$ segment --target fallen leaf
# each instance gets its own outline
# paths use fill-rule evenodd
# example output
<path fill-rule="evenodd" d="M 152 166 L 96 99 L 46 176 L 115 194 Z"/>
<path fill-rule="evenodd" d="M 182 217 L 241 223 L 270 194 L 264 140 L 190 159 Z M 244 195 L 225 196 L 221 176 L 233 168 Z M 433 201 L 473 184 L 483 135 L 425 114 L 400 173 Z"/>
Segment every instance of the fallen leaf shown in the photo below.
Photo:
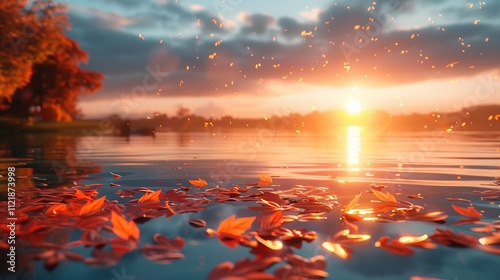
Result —
<path fill-rule="evenodd" d="M 473 206 L 470 206 L 466 208 L 458 206 L 452 204 L 452 208 L 459 214 L 466 217 L 477 218 L 481 218 L 482 216 L 482 214 L 476 210 Z"/>
<path fill-rule="evenodd" d="M 79 215 L 81 216 L 86 215 L 90 215 L 100 210 L 102 207 L 104 203 L 106 196 L 104 196 L 100 198 L 93 201 L 88 201 L 81 209 L 80 207 Z"/>
<path fill-rule="evenodd" d="M 199 188 L 199 189 L 207 185 L 208 183 L 204 180 L 200 178 L 196 180 L 189 180 L 190 183 L 194 186 Z"/>
<path fill-rule="evenodd" d="M 270 175 L 260 174 L 259 173 L 260 180 L 257 185 L 260 186 L 268 186 L 272 184 L 272 177 Z"/>
<path fill-rule="evenodd" d="M 393 195 L 388 192 L 384 193 L 380 191 L 378 191 L 374 189 L 372 189 L 373 194 L 380 200 L 383 201 L 393 203 L 397 203 L 397 201 Z"/>
<path fill-rule="evenodd" d="M 120 215 L 118 214 L 114 211 L 111 212 L 111 217 L 112 229 L 115 234 L 124 239 L 129 240 L 127 239 L 132 238 L 135 240 L 139 240 L 140 231 L 133 220 L 129 222 L 124 218 Z"/>
<path fill-rule="evenodd" d="M 138 201 L 138 203 L 150 202 L 157 203 L 159 202 L 159 197 L 161 193 L 161 190 L 158 190 L 154 192 L 145 193 Z"/>
<path fill-rule="evenodd" d="M 233 215 L 221 222 L 217 230 L 218 233 L 234 235 L 239 236 L 237 235 L 241 235 L 250 228 L 251 228 L 252 224 L 255 219 L 255 217 L 244 217 L 235 219 L 235 215 Z"/>

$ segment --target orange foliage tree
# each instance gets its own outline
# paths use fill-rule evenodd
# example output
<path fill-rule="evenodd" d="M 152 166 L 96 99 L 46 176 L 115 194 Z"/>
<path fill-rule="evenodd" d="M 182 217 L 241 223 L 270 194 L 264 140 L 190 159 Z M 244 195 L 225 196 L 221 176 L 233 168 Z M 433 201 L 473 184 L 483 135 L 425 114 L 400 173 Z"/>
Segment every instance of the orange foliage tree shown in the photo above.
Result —
<path fill-rule="evenodd" d="M 29 110 L 38 107 L 41 111 L 46 110 L 47 114 L 40 114 L 44 120 L 68 120 L 77 115 L 76 100 L 80 93 L 91 93 L 100 88 L 101 74 L 84 70 L 79 67 L 80 62 L 87 62 L 88 56 L 75 41 L 67 37 L 64 31 L 70 29 L 65 6 L 51 0 L 20 1 L 16 0 L 2 0 L 0 4 L 0 31 L 6 35 L 0 37 L 0 110 L 6 111 L 9 115 L 19 117 L 27 117 L 35 113 Z"/>

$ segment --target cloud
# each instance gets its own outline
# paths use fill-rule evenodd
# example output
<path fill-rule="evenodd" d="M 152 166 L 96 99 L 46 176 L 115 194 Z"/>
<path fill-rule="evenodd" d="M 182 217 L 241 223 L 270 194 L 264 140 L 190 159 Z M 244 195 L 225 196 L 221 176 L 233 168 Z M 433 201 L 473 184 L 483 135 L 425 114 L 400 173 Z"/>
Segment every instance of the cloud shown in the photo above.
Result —
<path fill-rule="evenodd" d="M 270 15 L 244 13 L 242 26 L 233 30 L 224 27 L 217 16 L 205 10 L 192 10 L 171 2 L 151 4 L 148 12 L 142 12 L 129 17 L 87 9 L 74 10 L 70 13 L 73 29 L 70 33 L 90 54 L 91 59 L 86 68 L 102 72 L 106 77 L 104 90 L 91 98 L 107 98 L 130 92 L 135 86 L 140 85 L 147 74 L 146 67 L 164 69 L 164 76 L 158 87 L 162 89 L 162 96 L 270 95 L 285 95 L 295 92 L 276 92 L 275 84 L 282 83 L 334 87 L 351 87 L 355 85 L 370 87 L 387 87 L 433 80 L 441 80 L 474 75 L 500 67 L 494 58 L 500 47 L 500 27 L 487 22 L 478 24 L 458 21 L 439 26 L 431 25 L 412 30 L 400 30 L 393 28 L 391 19 L 417 9 L 413 1 L 405 1 L 397 5 L 382 4 L 370 10 L 366 3 L 352 4 L 334 4 L 318 12 L 317 19 L 300 22 L 290 17 L 276 18 Z M 173 31 L 189 27 L 191 34 L 168 37 L 159 45 L 160 36 L 151 35 L 141 41 L 137 35 L 127 30 L 131 27 L 152 25 L 159 21 L 167 22 Z"/>
<path fill-rule="evenodd" d="M 242 19 L 245 24 L 245 25 L 242 29 L 242 33 L 249 33 L 262 34 L 267 32 L 270 26 L 274 24 L 276 20 L 272 16 L 261 14 L 244 14 L 242 18 Z"/>

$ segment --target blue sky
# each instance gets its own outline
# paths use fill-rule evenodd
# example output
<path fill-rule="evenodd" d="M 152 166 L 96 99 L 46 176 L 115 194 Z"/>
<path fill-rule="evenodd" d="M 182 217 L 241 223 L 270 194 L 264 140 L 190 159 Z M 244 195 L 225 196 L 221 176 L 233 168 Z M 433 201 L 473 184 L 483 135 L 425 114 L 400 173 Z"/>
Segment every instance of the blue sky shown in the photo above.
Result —
<path fill-rule="evenodd" d="M 90 53 L 90 61 L 85 68 L 101 72 L 106 76 L 103 89 L 91 96 L 81 97 L 80 106 L 87 117 L 98 117 L 116 113 L 137 117 L 150 115 L 154 112 L 173 114 L 179 103 L 202 115 L 267 116 L 289 112 L 305 112 L 342 108 L 351 99 L 357 99 L 365 110 L 383 109 L 395 114 L 405 113 L 455 110 L 465 106 L 500 102 L 500 88 L 497 77 L 500 66 L 497 58 L 500 51 L 500 2 L 438 1 L 425 0 L 361 1 L 286 1 L 213 0 L 203 1 L 67 0 L 72 29 L 68 34 Z"/>

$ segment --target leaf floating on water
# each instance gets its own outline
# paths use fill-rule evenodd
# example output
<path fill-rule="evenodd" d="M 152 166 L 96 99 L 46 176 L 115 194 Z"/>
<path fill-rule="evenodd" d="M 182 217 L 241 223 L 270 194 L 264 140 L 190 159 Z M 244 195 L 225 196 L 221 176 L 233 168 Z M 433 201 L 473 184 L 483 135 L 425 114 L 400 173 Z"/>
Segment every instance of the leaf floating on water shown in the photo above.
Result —
<path fill-rule="evenodd" d="M 200 178 L 196 180 L 189 180 L 190 183 L 194 186 L 199 188 L 199 189 L 207 185 L 207 182 L 204 180 Z"/>
<path fill-rule="evenodd" d="M 466 217 L 477 218 L 481 218 L 482 216 L 482 214 L 476 210 L 473 206 L 470 206 L 466 208 L 458 206 L 452 204 L 452 208 L 459 214 Z"/>
<path fill-rule="evenodd" d="M 406 196 L 409 198 L 416 199 L 423 199 L 425 198 L 420 195 L 422 194 L 417 194 L 415 195 L 410 195 Z"/>
<path fill-rule="evenodd" d="M 106 196 L 104 196 L 100 198 L 95 200 L 96 201 L 89 201 L 81 208 L 80 209 L 79 215 L 81 216 L 86 215 L 90 215 L 100 210 L 101 210 L 102 206 L 103 206 Z"/>
<path fill-rule="evenodd" d="M 264 272 L 267 268 L 276 263 L 281 261 L 281 257 L 265 257 L 253 261 L 246 259 L 239 261 L 234 264 L 230 262 L 224 262 L 219 264 L 215 267 L 211 271 L 208 276 L 208 280 L 217 280 L 224 279 L 231 280 L 229 279 L 238 280 L 248 279 L 253 280 L 279 280 L 276 276 Z"/>
<path fill-rule="evenodd" d="M 410 255 L 414 254 L 414 252 L 408 245 L 400 243 L 398 240 L 390 240 L 387 236 L 383 236 L 375 243 L 375 247 L 379 247 L 385 249 L 385 250 L 394 254 L 403 255 Z"/>
<path fill-rule="evenodd" d="M 478 240 L 480 244 L 485 245 L 500 244 L 500 234 L 498 234 L 494 235 L 485 237 L 479 238 L 479 240 Z"/>
<path fill-rule="evenodd" d="M 260 228 L 265 231 L 267 231 L 280 227 L 283 221 L 283 211 L 279 210 L 280 211 L 274 211 L 270 214 L 263 214 L 259 216 L 260 220 Z"/>
<path fill-rule="evenodd" d="M 78 198 L 89 200 L 93 200 L 92 198 L 84 194 L 83 192 L 78 189 L 75 192 L 75 196 Z"/>
<path fill-rule="evenodd" d="M 449 201 L 460 202 L 471 203 L 471 201 L 467 199 L 461 198 L 447 198 L 445 199 Z"/>
<path fill-rule="evenodd" d="M 435 233 L 429 237 L 435 242 L 447 246 L 454 246 L 471 247 L 475 247 L 478 245 L 478 241 L 472 236 L 462 233 L 456 233 L 448 229 L 444 229 L 444 230 L 437 228 Z"/>
<path fill-rule="evenodd" d="M 398 241 L 402 244 L 429 249 L 433 249 L 437 247 L 434 243 L 430 242 L 429 237 L 427 234 L 425 234 L 421 236 L 404 236 L 400 237 Z"/>
<path fill-rule="evenodd" d="M 113 227 L 112 228 L 113 232 L 120 237 L 126 240 L 132 238 L 135 240 L 139 240 L 140 231 L 139 230 L 136 225 L 134 221 L 132 219 L 129 223 L 125 218 L 118 214 L 114 211 L 112 211 L 111 214 L 111 222 Z"/>
<path fill-rule="evenodd" d="M 444 221 L 448 216 L 446 213 L 437 211 L 436 212 L 422 213 L 411 214 L 407 214 L 406 218 L 407 220 L 426 221 L 435 222 Z"/>
<path fill-rule="evenodd" d="M 159 263 L 164 264 L 169 264 L 173 261 L 178 259 L 185 258 L 181 251 L 185 244 L 185 238 L 177 237 L 170 239 L 160 234 L 154 234 L 153 239 L 154 245 L 149 244 L 145 244 L 141 251 L 141 252 L 146 258 Z"/>
<path fill-rule="evenodd" d="M 353 209 L 353 208 L 357 203 L 362 194 L 362 192 L 361 192 L 353 198 L 347 205 L 344 209 L 343 212 L 344 213 L 346 213 Z"/>
<path fill-rule="evenodd" d="M 233 235 L 241 235 L 246 232 L 250 227 L 251 229 L 252 224 L 255 219 L 255 217 L 244 217 L 235 219 L 235 215 L 233 215 L 221 222 L 217 230 L 217 232 L 225 234 L 225 233 Z"/>
<path fill-rule="evenodd" d="M 352 249 L 346 246 L 343 246 L 340 244 L 329 242 L 322 242 L 322 247 L 328 251 L 338 256 L 342 259 L 345 260 L 349 260 L 351 257 L 353 253 Z"/>
<path fill-rule="evenodd" d="M 189 219 L 187 220 L 190 225 L 195 228 L 201 228 L 206 226 L 206 222 L 204 220 L 198 219 Z"/>
<path fill-rule="evenodd" d="M 268 186 L 272 184 L 272 177 L 269 175 L 263 174 L 259 174 L 260 180 L 257 185 L 260 186 Z"/>
<path fill-rule="evenodd" d="M 68 211 L 67 205 L 65 204 L 59 203 L 53 205 L 46 210 L 45 215 L 55 215 L 63 213 Z"/>
<path fill-rule="evenodd" d="M 397 201 L 393 195 L 388 192 L 384 193 L 380 191 L 375 190 L 377 189 L 372 189 L 373 194 L 380 200 L 385 202 L 396 203 L 397 203 Z"/>
<path fill-rule="evenodd" d="M 268 248 L 272 250 L 280 250 L 284 248 L 283 243 L 279 240 L 268 240 L 263 238 L 256 234 L 254 236 L 257 241 Z"/>
<path fill-rule="evenodd" d="M 161 190 L 158 190 L 154 192 L 145 193 L 138 201 L 139 205 L 141 203 L 149 202 L 158 203 L 159 201 L 159 197 L 161 193 Z"/>
<path fill-rule="evenodd" d="M 321 255 L 314 256 L 309 260 L 297 255 L 293 254 L 289 254 L 285 256 L 285 260 L 289 263 L 287 265 L 280 267 L 275 270 L 275 275 L 279 277 L 279 279 L 312 279 L 325 278 L 330 275 L 325 271 L 326 265 L 325 257 Z"/>

